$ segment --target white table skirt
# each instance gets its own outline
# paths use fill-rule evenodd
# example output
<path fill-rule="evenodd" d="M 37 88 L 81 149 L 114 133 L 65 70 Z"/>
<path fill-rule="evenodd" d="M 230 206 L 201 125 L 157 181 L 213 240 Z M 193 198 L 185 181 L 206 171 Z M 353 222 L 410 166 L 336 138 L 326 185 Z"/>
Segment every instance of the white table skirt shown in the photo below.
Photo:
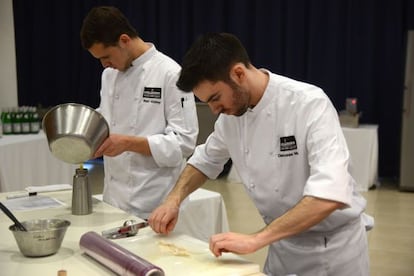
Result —
<path fill-rule="evenodd" d="M 372 186 L 377 184 L 378 179 L 378 125 L 361 125 L 357 128 L 351 128 L 343 127 L 342 129 L 347 143 L 351 158 L 351 172 L 357 183 L 357 190 L 362 191 L 367 191 Z"/>
<path fill-rule="evenodd" d="M 208 242 L 210 238 L 213 234 L 227 232 L 229 231 L 229 227 L 225 205 L 222 196 L 218 193 L 200 188 L 190 194 L 188 204 L 184 204 L 179 214 L 179 218 L 175 230 L 176 232 L 181 233 L 198 238 L 199 239 Z"/>
<path fill-rule="evenodd" d="M 0 192 L 5 192 L 21 190 L 28 186 L 46 185 L 67 183 L 68 184 L 72 183 L 72 179 L 75 171 L 76 166 L 59 160 L 52 155 L 48 147 L 47 139 L 42 130 L 39 134 L 15 135 L 3 135 L 0 139 Z"/>

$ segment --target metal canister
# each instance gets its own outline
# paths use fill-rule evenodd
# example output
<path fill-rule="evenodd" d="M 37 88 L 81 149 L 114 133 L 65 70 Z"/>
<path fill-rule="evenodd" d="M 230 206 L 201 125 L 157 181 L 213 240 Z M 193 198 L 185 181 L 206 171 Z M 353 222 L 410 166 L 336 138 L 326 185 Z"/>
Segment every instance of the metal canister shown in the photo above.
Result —
<path fill-rule="evenodd" d="M 73 177 L 73 182 L 72 205 L 72 215 L 86 215 L 92 213 L 92 194 L 91 189 L 89 185 L 88 178 L 88 170 L 84 168 L 77 168 L 74 176 Z"/>

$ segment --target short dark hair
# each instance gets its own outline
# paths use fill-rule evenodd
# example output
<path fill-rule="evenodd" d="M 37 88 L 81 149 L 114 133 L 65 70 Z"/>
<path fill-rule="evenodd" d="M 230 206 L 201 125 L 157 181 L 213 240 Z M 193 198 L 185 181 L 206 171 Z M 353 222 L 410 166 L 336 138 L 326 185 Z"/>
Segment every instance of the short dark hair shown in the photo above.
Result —
<path fill-rule="evenodd" d="M 126 34 L 132 37 L 138 37 L 138 33 L 131 25 L 128 20 L 120 10 L 114 7 L 104 6 L 92 8 L 84 19 L 80 32 L 80 36 L 82 45 L 85 49 L 89 49 L 96 43 L 102 43 L 105 47 L 118 45 L 119 38 L 122 34 Z"/>
<path fill-rule="evenodd" d="M 191 91 L 198 84 L 202 81 L 206 80 L 215 82 L 219 81 L 230 82 L 229 72 L 230 68 L 235 64 L 239 62 L 243 63 L 247 67 L 251 66 L 250 59 L 245 48 L 237 37 L 228 33 L 207 33 L 196 40 L 184 56 L 180 76 L 177 82 L 177 86 L 184 91 Z"/>

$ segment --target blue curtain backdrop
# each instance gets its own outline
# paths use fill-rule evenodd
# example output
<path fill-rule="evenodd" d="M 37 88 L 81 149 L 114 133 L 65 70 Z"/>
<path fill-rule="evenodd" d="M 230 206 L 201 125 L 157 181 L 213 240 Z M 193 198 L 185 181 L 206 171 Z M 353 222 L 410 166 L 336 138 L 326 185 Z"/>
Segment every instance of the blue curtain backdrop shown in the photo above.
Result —
<path fill-rule="evenodd" d="M 276 73 L 312 83 L 324 89 L 338 110 L 344 109 L 345 97 L 358 97 L 359 109 L 362 113 L 361 123 L 379 124 L 379 176 L 384 177 L 399 177 L 401 119 L 406 37 L 407 29 L 414 29 L 414 1 L 406 0 L 336 0 L 212 0 L 208 1 L 186 0 L 126 0 L 122 1 L 60 0 L 45 0 L 39 1 L 13 0 L 15 25 L 19 104 L 50 106 L 66 102 L 79 102 L 95 107 L 99 104 L 99 95 L 101 64 L 80 47 L 79 32 L 83 18 L 91 7 L 99 5 L 114 5 L 125 13 L 144 40 L 155 43 L 156 47 L 179 62 L 187 49 L 198 35 L 211 31 L 224 31 L 236 34 L 246 46 L 254 65 L 267 68 Z"/>

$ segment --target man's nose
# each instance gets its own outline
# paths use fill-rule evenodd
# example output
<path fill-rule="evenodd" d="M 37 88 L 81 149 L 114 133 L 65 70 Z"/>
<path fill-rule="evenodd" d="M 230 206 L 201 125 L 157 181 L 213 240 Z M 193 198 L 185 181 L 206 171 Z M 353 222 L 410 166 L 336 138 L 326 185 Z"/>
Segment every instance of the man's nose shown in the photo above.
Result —
<path fill-rule="evenodd" d="M 112 66 L 111 65 L 111 63 L 107 61 L 101 61 L 102 66 L 105 68 Z"/>
<path fill-rule="evenodd" d="M 214 115 L 218 115 L 221 111 L 221 108 L 219 104 L 209 103 L 208 102 L 209 107 Z"/>

